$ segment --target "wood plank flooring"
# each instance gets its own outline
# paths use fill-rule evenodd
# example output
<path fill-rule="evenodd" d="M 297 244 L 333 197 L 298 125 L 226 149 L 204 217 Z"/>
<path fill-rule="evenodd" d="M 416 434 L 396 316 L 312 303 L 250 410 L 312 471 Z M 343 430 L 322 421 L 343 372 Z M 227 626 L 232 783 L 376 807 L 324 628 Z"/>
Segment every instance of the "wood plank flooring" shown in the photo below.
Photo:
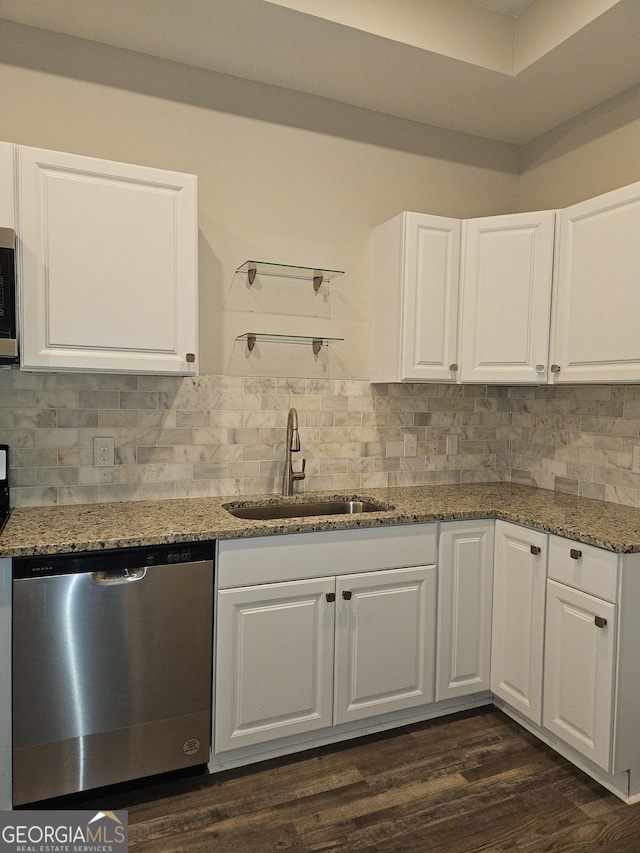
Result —
<path fill-rule="evenodd" d="M 496 709 L 484 708 L 391 732 L 219 775 L 192 777 L 83 802 L 72 807 L 128 809 L 131 853 L 347 853 L 469 853 L 473 851 L 549 853 L 568 851 L 599 851 L 603 853 L 640 853 L 640 806 L 627 806 Z"/>

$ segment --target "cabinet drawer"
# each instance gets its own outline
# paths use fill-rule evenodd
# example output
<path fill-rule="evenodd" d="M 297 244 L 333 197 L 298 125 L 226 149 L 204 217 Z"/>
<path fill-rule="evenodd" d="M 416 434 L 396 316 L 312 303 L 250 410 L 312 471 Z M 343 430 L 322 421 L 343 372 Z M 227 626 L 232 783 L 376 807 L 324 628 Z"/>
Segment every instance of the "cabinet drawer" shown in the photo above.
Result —
<path fill-rule="evenodd" d="M 549 543 L 548 577 L 572 587 L 611 602 L 617 602 L 618 555 L 603 549 L 553 535 L 550 535 Z"/>
<path fill-rule="evenodd" d="M 386 569 L 435 564 L 437 523 L 377 527 L 373 528 L 312 532 L 219 541 L 217 574 L 219 589 L 250 585 Z"/>

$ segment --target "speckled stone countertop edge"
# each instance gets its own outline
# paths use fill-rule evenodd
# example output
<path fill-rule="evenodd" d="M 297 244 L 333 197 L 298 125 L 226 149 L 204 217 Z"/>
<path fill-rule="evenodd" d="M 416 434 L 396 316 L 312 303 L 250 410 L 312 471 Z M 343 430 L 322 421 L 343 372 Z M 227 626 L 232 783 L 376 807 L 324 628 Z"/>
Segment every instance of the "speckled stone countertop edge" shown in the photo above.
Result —
<path fill-rule="evenodd" d="M 230 497 L 189 498 L 169 500 L 21 508 L 15 509 L 0 539 L 0 557 L 18 557 L 199 541 L 444 521 L 498 518 L 620 553 L 640 553 L 640 509 L 512 483 L 480 483 L 455 486 L 420 486 L 357 490 L 353 492 L 305 492 L 286 499 L 274 494 Z M 393 508 L 361 514 L 301 517 L 262 521 L 238 519 L 227 512 L 225 506 L 323 501 L 330 498 L 372 500 Z"/>

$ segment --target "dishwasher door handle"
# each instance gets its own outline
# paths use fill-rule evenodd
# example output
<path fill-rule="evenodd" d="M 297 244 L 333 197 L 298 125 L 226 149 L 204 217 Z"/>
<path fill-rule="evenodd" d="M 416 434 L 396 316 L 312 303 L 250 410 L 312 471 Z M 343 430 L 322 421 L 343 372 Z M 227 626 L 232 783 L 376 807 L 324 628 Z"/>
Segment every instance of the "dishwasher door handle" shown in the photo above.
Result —
<path fill-rule="evenodd" d="M 92 581 L 97 584 L 102 585 L 118 585 L 130 583 L 143 580 L 147 572 L 147 567 L 131 570 L 127 569 L 110 571 L 100 571 L 92 573 Z"/>

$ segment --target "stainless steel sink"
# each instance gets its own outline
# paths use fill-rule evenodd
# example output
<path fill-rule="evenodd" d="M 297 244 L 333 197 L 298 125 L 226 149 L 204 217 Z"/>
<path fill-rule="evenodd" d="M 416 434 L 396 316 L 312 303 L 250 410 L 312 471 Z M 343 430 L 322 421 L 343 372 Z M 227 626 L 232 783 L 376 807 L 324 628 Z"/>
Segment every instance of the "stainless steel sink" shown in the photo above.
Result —
<path fill-rule="evenodd" d="M 351 514 L 392 510 L 393 508 L 376 502 L 357 500 L 331 500 L 323 502 L 314 502 L 283 504 L 271 504 L 240 506 L 229 505 L 223 506 L 229 513 L 238 518 L 256 520 L 271 520 L 276 519 L 343 514 Z"/>

